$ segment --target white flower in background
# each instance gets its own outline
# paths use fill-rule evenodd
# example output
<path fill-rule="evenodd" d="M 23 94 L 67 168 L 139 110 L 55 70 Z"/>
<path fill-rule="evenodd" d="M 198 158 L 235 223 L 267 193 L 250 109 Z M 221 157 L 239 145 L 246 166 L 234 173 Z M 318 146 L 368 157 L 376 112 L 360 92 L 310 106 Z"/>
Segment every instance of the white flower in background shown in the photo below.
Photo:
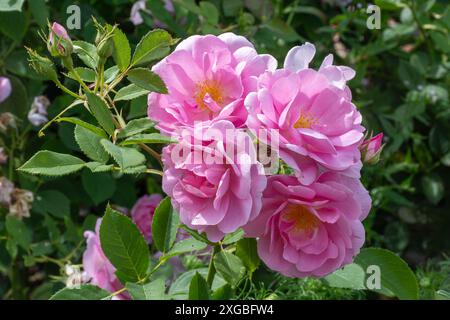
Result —
<path fill-rule="evenodd" d="M 11 196 L 14 190 L 14 184 L 5 177 L 0 177 L 0 204 L 5 206 L 9 206 L 11 202 Z"/>
<path fill-rule="evenodd" d="M 8 129 L 9 128 L 16 128 L 16 123 L 15 118 L 13 114 L 9 112 L 5 112 L 0 114 L 0 132 L 1 132 L 5 133 Z"/>
<path fill-rule="evenodd" d="M 9 215 L 17 217 L 19 219 L 26 217 L 30 217 L 30 212 L 34 198 L 33 194 L 31 191 L 15 188 L 11 196 L 11 202 L 9 208 Z"/>
<path fill-rule="evenodd" d="M 151 11 L 146 8 L 146 0 L 139 0 L 134 3 L 131 10 L 130 17 L 130 21 L 136 26 L 141 24 L 144 22 L 143 18 L 141 14 L 141 11 L 143 11 L 150 15 L 152 14 Z M 164 7 L 169 13 L 174 14 L 174 8 L 173 4 L 171 0 L 164 0 Z M 156 27 L 164 28 L 166 26 L 162 22 L 156 19 L 154 21 L 155 28 Z"/>
<path fill-rule="evenodd" d="M 43 96 L 38 96 L 34 98 L 31 108 L 28 114 L 28 119 L 30 123 L 37 127 L 48 122 L 47 113 L 47 109 L 50 104 L 50 102 L 47 97 Z"/>

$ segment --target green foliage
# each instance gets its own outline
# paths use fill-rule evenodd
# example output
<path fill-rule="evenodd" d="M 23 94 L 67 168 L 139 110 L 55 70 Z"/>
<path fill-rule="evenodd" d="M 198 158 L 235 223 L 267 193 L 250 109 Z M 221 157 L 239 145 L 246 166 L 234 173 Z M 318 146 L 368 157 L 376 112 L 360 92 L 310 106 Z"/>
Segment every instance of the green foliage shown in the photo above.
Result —
<path fill-rule="evenodd" d="M 236 256 L 232 254 L 228 253 L 224 251 L 221 251 L 215 255 L 214 260 L 214 266 L 217 271 L 217 273 L 221 275 L 231 286 L 236 286 L 239 281 L 243 276 L 245 272 L 245 268 L 243 264 L 240 259 Z"/>
<path fill-rule="evenodd" d="M 85 162 L 78 158 L 67 154 L 62 154 L 50 151 L 44 150 L 37 153 L 20 167 L 18 170 L 28 173 L 33 174 L 39 175 L 58 176 L 69 174 L 78 171 L 84 167 Z"/>
<path fill-rule="evenodd" d="M 126 286 L 127 290 L 134 300 L 166 300 L 167 298 L 165 292 L 165 283 L 164 279 L 159 278 L 149 283 L 142 285 L 137 284 L 133 283 L 127 283 Z"/>
<path fill-rule="evenodd" d="M 171 199 L 167 197 L 163 200 L 160 203 L 156 209 L 153 217 L 152 226 L 152 234 L 155 245 L 160 251 L 164 253 L 169 251 L 173 245 L 175 241 L 178 228 L 179 224 L 179 217 L 177 212 L 173 208 L 171 204 Z"/>
<path fill-rule="evenodd" d="M 79 288 L 65 288 L 55 293 L 49 300 L 103 300 L 110 296 L 110 292 L 107 291 L 95 286 L 91 285 L 83 285 Z"/>

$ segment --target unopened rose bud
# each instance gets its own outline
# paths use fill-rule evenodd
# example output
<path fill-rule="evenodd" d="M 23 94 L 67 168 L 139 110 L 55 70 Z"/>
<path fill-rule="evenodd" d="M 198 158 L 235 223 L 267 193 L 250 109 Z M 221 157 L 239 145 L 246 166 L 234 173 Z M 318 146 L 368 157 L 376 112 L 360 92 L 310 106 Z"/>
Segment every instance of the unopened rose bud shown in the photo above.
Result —
<path fill-rule="evenodd" d="M 49 80 L 57 81 L 57 74 L 53 64 L 51 60 L 45 57 L 41 56 L 35 51 L 29 48 L 26 48 L 28 52 L 30 66 L 40 75 Z"/>
<path fill-rule="evenodd" d="M 71 40 L 65 28 L 61 25 L 55 22 L 49 28 L 49 36 L 47 44 L 48 49 L 52 56 L 57 57 L 67 57 L 71 55 L 73 51 L 73 45 Z"/>
<path fill-rule="evenodd" d="M 11 83 L 9 79 L 5 77 L 0 77 L 0 103 L 4 102 L 10 95 L 12 90 Z"/>
<path fill-rule="evenodd" d="M 382 150 L 384 146 L 383 144 L 382 146 L 383 133 L 381 133 L 364 141 L 360 146 L 361 156 L 363 163 L 371 165 L 375 164 L 379 161 Z"/>

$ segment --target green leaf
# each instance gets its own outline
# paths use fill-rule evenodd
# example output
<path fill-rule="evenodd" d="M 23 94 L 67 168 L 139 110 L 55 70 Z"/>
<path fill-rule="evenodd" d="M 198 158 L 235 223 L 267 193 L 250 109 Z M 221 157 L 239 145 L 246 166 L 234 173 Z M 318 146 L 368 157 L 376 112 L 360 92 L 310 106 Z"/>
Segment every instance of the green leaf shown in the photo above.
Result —
<path fill-rule="evenodd" d="M 213 261 L 216 269 L 219 274 L 232 286 L 236 286 L 239 281 L 245 273 L 245 268 L 240 259 L 236 256 L 230 253 L 223 251 L 219 251 L 215 256 Z"/>
<path fill-rule="evenodd" d="M 226 235 L 223 240 L 223 244 L 228 245 L 236 242 L 240 240 L 244 237 L 244 233 L 243 229 L 239 229 L 234 232 Z"/>
<path fill-rule="evenodd" d="M 128 217 L 112 209 L 108 206 L 100 227 L 100 236 L 101 246 L 106 256 L 113 265 L 117 269 L 116 273 L 119 278 L 125 281 L 134 282 L 142 280 L 146 275 L 149 264 L 149 250 L 146 241 L 137 227 Z"/>
<path fill-rule="evenodd" d="M 114 101 L 121 101 L 132 100 L 142 96 L 146 95 L 151 91 L 142 88 L 133 84 L 131 84 L 127 86 L 120 89 L 117 93 L 114 98 Z"/>
<path fill-rule="evenodd" d="M 24 12 L 15 11 L 3 12 L 0 9 L 0 32 L 15 41 L 20 43 L 25 35 L 29 24 L 26 16 Z M 15 0 L 8 0 L 13 1 Z"/>
<path fill-rule="evenodd" d="M 416 277 L 406 263 L 399 257 L 393 253 L 387 250 L 378 248 L 368 248 L 361 250 L 359 255 L 355 258 L 355 262 L 365 270 L 370 266 L 377 266 L 380 268 L 381 278 L 381 290 L 373 290 L 382 293 L 390 292 L 398 297 L 399 299 L 414 300 L 419 298 L 419 289 Z"/>
<path fill-rule="evenodd" d="M 188 299 L 189 289 L 190 284 L 192 279 L 197 272 L 204 277 L 206 277 L 208 272 L 208 268 L 202 268 L 200 269 L 196 269 L 188 271 L 180 275 L 172 284 L 169 290 L 169 296 L 173 299 L 180 300 L 184 300 Z M 226 284 L 225 280 L 221 276 L 216 274 L 211 289 L 214 290 Z"/>
<path fill-rule="evenodd" d="M 23 6 L 24 0 L 0 0 L 0 11 L 21 11 Z"/>
<path fill-rule="evenodd" d="M 119 66 L 113 66 L 109 68 L 104 72 L 105 83 L 110 83 L 115 80 L 120 71 L 118 67 Z"/>
<path fill-rule="evenodd" d="M 98 162 L 102 163 L 106 163 L 109 159 L 109 155 L 100 144 L 102 137 L 101 137 L 89 130 L 81 126 L 76 125 L 74 132 L 75 132 L 75 139 L 81 150 L 91 159 Z"/>
<path fill-rule="evenodd" d="M 430 175 L 423 176 L 422 179 L 422 188 L 426 197 L 427 197 L 428 201 L 434 205 L 436 205 L 441 201 L 444 196 L 445 186 L 444 188 L 444 183 L 442 179 L 439 175 L 435 174 L 428 174 Z"/>
<path fill-rule="evenodd" d="M 126 139 L 119 144 L 122 145 L 131 145 L 144 143 L 147 144 L 168 144 L 177 142 L 169 137 L 162 135 L 158 133 L 151 133 L 149 134 L 138 134 Z"/>
<path fill-rule="evenodd" d="M 201 1 L 199 4 L 200 9 L 202 14 L 210 24 L 215 25 L 218 23 L 219 17 L 219 13 L 216 6 L 212 3 L 205 1 Z"/>
<path fill-rule="evenodd" d="M 52 215 L 59 218 L 63 218 L 70 215 L 70 200 L 64 194 L 59 191 L 55 190 L 45 190 L 37 193 L 36 198 L 33 204 L 33 209 L 42 214 L 50 213 Z"/>
<path fill-rule="evenodd" d="M 151 31 L 144 36 L 143 37 L 138 44 L 134 53 L 132 61 L 132 65 L 142 64 L 147 63 L 153 60 L 162 58 L 168 53 L 170 49 L 169 47 L 172 43 L 172 39 L 169 33 L 165 31 L 160 29 L 156 29 Z"/>
<path fill-rule="evenodd" d="M 55 120 L 57 122 L 67 122 L 75 124 L 89 130 L 99 136 L 104 138 L 108 138 L 108 136 L 104 130 L 82 120 L 74 117 L 62 117 Z"/>
<path fill-rule="evenodd" d="M 24 250 L 28 250 L 32 240 L 32 235 L 31 231 L 22 220 L 12 216 L 7 216 L 5 223 L 6 229 L 8 233 L 12 238 L 14 242 L 21 246 Z"/>
<path fill-rule="evenodd" d="M 105 164 L 97 162 L 88 162 L 87 164 L 86 162 L 86 167 L 90 169 L 93 173 L 107 172 L 112 170 L 113 168 L 113 164 Z"/>
<path fill-rule="evenodd" d="M 31 174 L 53 176 L 60 176 L 76 172 L 77 171 L 84 167 L 85 163 L 84 161 L 78 158 L 71 155 L 58 153 L 50 151 L 44 150 L 38 152 L 17 170 Z"/>
<path fill-rule="evenodd" d="M 189 238 L 184 240 L 183 240 L 174 244 L 172 248 L 163 256 L 166 257 L 166 258 L 186 253 L 194 251 L 204 250 L 207 246 L 207 244 L 203 242 L 193 238 Z"/>
<path fill-rule="evenodd" d="M 64 288 L 54 294 L 49 300 L 103 300 L 111 295 L 111 293 L 103 289 L 93 285 L 86 284 L 81 286 L 80 288 Z"/>
<path fill-rule="evenodd" d="M 95 82 L 96 75 L 94 70 L 84 67 L 76 67 L 78 68 L 74 68 L 74 70 L 69 72 L 67 75 L 70 78 L 74 80 L 77 80 L 75 73 L 76 72 L 83 81 L 91 83 Z"/>
<path fill-rule="evenodd" d="M 131 50 L 129 42 L 126 36 L 120 29 L 116 27 L 114 31 L 112 39 L 114 44 L 114 48 L 113 57 L 120 70 L 121 71 L 125 71 L 130 64 L 131 56 Z"/>
<path fill-rule="evenodd" d="M 154 127 L 155 123 L 149 119 L 147 118 L 142 118 L 138 119 L 132 120 L 131 121 L 127 123 L 126 127 L 121 130 L 116 137 L 120 138 L 124 138 L 129 137 L 150 129 Z"/>
<path fill-rule="evenodd" d="M 103 99 L 96 95 L 91 93 L 86 93 L 87 98 L 90 111 L 94 116 L 102 127 L 108 134 L 112 135 L 115 129 L 115 125 L 114 124 L 112 115 L 106 103 Z"/>
<path fill-rule="evenodd" d="M 28 96 L 27 89 L 19 78 L 15 77 L 8 76 L 11 82 L 12 92 L 10 96 L 4 101 L 0 105 L 0 112 L 10 112 L 15 115 L 22 119 L 22 118 L 26 118 L 26 115 L 30 107 L 28 100 Z"/>
<path fill-rule="evenodd" d="M 46 5 L 46 1 L 44 0 L 34 0 L 32 1 L 28 1 L 28 5 L 31 11 L 34 18 L 41 28 L 45 27 L 49 18 L 49 10 L 47 6 Z M 15 2 L 21 2 L 19 1 L 15 0 L 17 1 Z"/>
<path fill-rule="evenodd" d="M 236 245 L 236 256 L 240 258 L 244 265 L 251 274 L 259 267 L 260 261 L 257 251 L 257 246 L 256 239 L 252 238 L 245 238 L 238 241 Z"/>
<path fill-rule="evenodd" d="M 347 288 L 357 290 L 362 290 L 366 289 L 365 286 L 365 280 L 366 274 L 362 267 L 357 264 L 349 264 L 342 268 L 325 277 L 324 280 L 326 283 L 332 287 Z"/>
<path fill-rule="evenodd" d="M 226 284 L 216 289 L 213 293 L 211 297 L 212 300 L 230 300 L 233 296 L 233 291 L 232 287 L 228 284 Z"/>
<path fill-rule="evenodd" d="M 126 286 L 127 289 L 134 301 L 135 300 L 166 300 L 167 298 L 165 292 L 165 279 L 159 278 L 151 282 L 143 285 L 132 283 L 127 283 Z"/>
<path fill-rule="evenodd" d="M 179 222 L 179 217 L 177 212 L 173 208 L 171 204 L 171 199 L 168 197 L 161 201 L 157 208 L 155 210 L 152 223 L 152 234 L 154 243 L 157 249 L 164 253 L 170 250 L 176 238 Z"/>
<path fill-rule="evenodd" d="M 209 300 L 209 288 L 207 283 L 205 279 L 197 272 L 196 273 L 192 279 L 189 286 L 189 300 Z"/>
<path fill-rule="evenodd" d="M 145 156 L 141 153 L 135 149 L 131 148 L 120 147 L 115 145 L 108 140 L 102 138 L 101 144 L 104 148 L 114 159 L 119 166 L 123 169 L 134 167 L 144 164 L 146 160 Z"/>
<path fill-rule="evenodd" d="M 96 47 L 94 45 L 87 42 L 81 41 L 73 41 L 73 47 L 74 51 L 78 56 L 85 64 L 87 66 L 95 70 L 97 66 L 99 58 L 98 56 Z"/>
<path fill-rule="evenodd" d="M 148 69 L 142 68 L 138 68 L 129 70 L 127 79 L 134 84 L 144 89 L 152 92 L 156 92 L 165 94 L 168 93 L 166 86 L 162 80 L 157 74 L 153 72 Z"/>
<path fill-rule="evenodd" d="M 85 170 L 82 174 L 82 183 L 84 188 L 96 206 L 103 202 L 111 198 L 114 194 L 116 190 L 116 182 L 114 178 L 108 173 L 96 173 L 94 174 L 89 171 Z"/>

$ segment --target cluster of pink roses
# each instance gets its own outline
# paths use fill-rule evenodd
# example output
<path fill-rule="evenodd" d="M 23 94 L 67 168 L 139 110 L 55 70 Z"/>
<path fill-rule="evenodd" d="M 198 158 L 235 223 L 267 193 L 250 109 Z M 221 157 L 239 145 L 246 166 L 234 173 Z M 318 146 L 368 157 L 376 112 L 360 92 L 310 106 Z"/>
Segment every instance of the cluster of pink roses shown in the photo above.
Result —
<path fill-rule="evenodd" d="M 360 149 L 364 139 L 361 115 L 351 100 L 351 91 L 345 83 L 356 75 L 352 68 L 333 65 L 333 55 L 326 56 L 318 71 L 308 67 L 315 54 L 315 47 L 309 43 L 292 48 L 287 55 L 283 68 L 277 69 L 277 60 L 268 54 L 258 54 L 254 47 L 246 38 L 228 32 L 219 36 L 192 36 L 181 42 L 171 54 L 152 68 L 167 84 L 168 94 L 151 93 L 148 98 L 148 116 L 157 121 L 160 131 L 177 139 L 187 152 L 183 157 L 173 157 L 177 145 L 165 146 L 162 157 L 164 165 L 163 190 L 171 197 L 173 205 L 179 212 L 181 221 L 191 228 L 205 233 L 211 241 L 218 241 L 228 234 L 242 227 L 248 236 L 258 238 L 258 254 L 269 267 L 285 275 L 294 277 L 323 276 L 350 262 L 363 245 L 365 236 L 362 220 L 368 215 L 371 205 L 371 198 L 359 180 L 362 165 Z M 279 150 L 272 150 L 279 154 L 281 165 L 291 167 L 292 175 L 275 174 L 267 177 L 253 147 L 248 148 L 238 156 L 250 161 L 229 161 L 213 163 L 191 161 L 200 152 L 230 157 L 225 151 L 228 142 L 206 135 L 200 139 L 192 139 L 196 132 L 205 128 L 212 128 L 220 132 L 247 131 L 248 135 L 233 142 L 239 145 L 255 141 L 270 145 L 270 135 L 258 136 L 257 131 L 277 130 L 279 137 Z"/>

